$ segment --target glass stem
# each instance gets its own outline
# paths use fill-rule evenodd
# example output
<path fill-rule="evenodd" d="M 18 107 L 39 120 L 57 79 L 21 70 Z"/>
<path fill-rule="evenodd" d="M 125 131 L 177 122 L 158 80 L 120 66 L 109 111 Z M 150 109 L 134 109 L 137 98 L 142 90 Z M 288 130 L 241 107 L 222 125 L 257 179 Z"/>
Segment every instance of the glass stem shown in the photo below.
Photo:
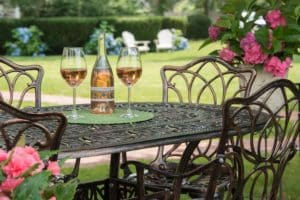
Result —
<path fill-rule="evenodd" d="M 129 85 L 128 88 L 128 108 L 127 113 L 131 115 L 132 114 L 131 107 L 131 85 Z"/>
<path fill-rule="evenodd" d="M 72 112 L 72 116 L 75 117 L 77 116 L 76 105 L 76 87 L 73 87 L 73 105 Z"/>

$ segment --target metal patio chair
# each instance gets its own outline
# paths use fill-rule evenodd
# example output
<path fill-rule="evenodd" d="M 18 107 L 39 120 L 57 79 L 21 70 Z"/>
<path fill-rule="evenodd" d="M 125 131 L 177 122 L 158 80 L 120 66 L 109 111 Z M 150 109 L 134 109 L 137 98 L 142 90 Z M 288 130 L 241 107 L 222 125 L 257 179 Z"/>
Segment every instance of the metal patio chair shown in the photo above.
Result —
<path fill-rule="evenodd" d="M 250 94 L 251 87 L 257 73 L 252 69 L 239 69 L 232 66 L 219 58 L 209 56 L 207 57 L 201 57 L 183 66 L 164 66 L 161 71 L 163 94 L 163 103 L 174 102 L 187 103 L 223 105 L 226 100 L 230 98 L 239 96 L 244 97 Z M 151 163 L 159 168 L 172 168 L 172 162 L 168 162 L 167 160 L 177 158 L 183 155 L 176 150 L 182 144 L 176 144 L 166 151 L 165 152 L 164 147 L 160 147 L 158 151 L 157 158 Z M 193 159 L 204 158 L 208 160 L 216 153 L 216 142 L 213 140 L 205 140 L 200 142 L 199 146 L 193 154 Z"/>
<path fill-rule="evenodd" d="M 235 192 L 237 199 L 271 199 L 269 200 L 283 199 L 282 192 L 282 177 L 289 161 L 291 160 L 296 153 L 296 140 L 300 133 L 300 127 L 299 112 L 296 118 L 291 114 L 299 109 L 300 102 L 300 90 L 291 81 L 282 79 L 270 83 L 247 98 L 234 98 L 229 100 L 225 103 L 224 118 L 225 120 L 224 125 L 225 129 L 223 133 L 229 135 L 235 132 L 237 136 L 233 150 L 242 157 L 242 167 L 243 171 L 239 175 L 239 182 Z M 281 94 L 284 100 L 280 106 L 275 110 L 269 106 L 268 101 L 277 91 Z M 251 129 L 249 133 L 243 135 L 243 129 L 237 117 L 240 113 L 244 113 L 244 120 L 249 120 Z M 254 125 L 261 119 L 265 119 L 259 128 Z M 229 111 L 234 108 L 234 112 Z"/>
<path fill-rule="evenodd" d="M 41 108 L 41 84 L 44 73 L 44 71 L 42 67 L 38 65 L 20 65 L 13 62 L 4 57 L 0 57 L 0 100 L 4 101 L 13 106 L 19 108 L 26 106 L 24 105 L 25 101 L 34 101 L 34 108 Z M 34 97 L 30 99 L 30 93 Z"/>
<path fill-rule="evenodd" d="M 0 122 L 1 146 L 2 149 L 10 150 L 11 149 L 21 142 L 21 144 L 31 146 L 39 150 L 58 150 L 60 145 L 61 138 L 63 134 L 67 124 L 67 119 L 63 114 L 59 113 L 50 112 L 46 113 L 28 113 L 20 110 L 0 100 L 0 109 L 1 117 L 0 115 L 1 124 Z M 55 155 L 50 159 L 57 160 L 57 155 Z"/>

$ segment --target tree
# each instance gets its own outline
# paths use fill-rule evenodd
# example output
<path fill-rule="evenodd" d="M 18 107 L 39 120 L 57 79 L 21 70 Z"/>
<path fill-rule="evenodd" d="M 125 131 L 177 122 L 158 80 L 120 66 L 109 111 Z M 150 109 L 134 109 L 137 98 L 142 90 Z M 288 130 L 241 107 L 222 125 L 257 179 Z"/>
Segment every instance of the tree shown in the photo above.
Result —
<path fill-rule="evenodd" d="M 45 2 L 48 0 L 10 0 L 12 5 L 15 6 L 19 6 L 22 14 L 22 16 L 39 17 L 44 12 L 47 7 L 47 3 Z"/>

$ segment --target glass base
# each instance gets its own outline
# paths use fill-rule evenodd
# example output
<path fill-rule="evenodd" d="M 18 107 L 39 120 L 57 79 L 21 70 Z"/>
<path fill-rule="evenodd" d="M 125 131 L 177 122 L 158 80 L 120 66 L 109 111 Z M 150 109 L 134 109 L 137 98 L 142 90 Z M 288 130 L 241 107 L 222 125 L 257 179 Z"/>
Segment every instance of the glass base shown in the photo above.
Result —
<path fill-rule="evenodd" d="M 139 116 L 131 111 L 127 111 L 126 113 L 120 115 L 120 117 L 125 118 L 129 118 L 130 119 L 138 117 Z"/>
<path fill-rule="evenodd" d="M 82 118 L 84 118 L 84 116 L 78 115 L 76 111 L 74 112 L 73 110 L 71 114 L 66 116 L 68 119 L 75 120 Z"/>

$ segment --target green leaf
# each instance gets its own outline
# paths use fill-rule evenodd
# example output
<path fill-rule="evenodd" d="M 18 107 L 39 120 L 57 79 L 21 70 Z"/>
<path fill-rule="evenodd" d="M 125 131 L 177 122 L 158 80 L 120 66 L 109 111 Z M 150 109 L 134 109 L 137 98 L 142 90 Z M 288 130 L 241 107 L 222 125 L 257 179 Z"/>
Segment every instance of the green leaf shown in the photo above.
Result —
<path fill-rule="evenodd" d="M 44 198 L 48 199 L 53 196 L 55 196 L 58 200 L 62 199 L 63 200 L 73 199 L 75 194 L 78 183 L 79 182 L 75 179 L 73 179 L 65 183 L 59 183 L 52 186 L 48 188 L 44 191 Z"/>
<path fill-rule="evenodd" d="M 24 147 L 26 145 L 26 141 L 25 136 L 24 134 L 21 134 L 20 137 L 19 137 L 17 142 L 15 146 L 22 147 Z"/>
<path fill-rule="evenodd" d="M 223 7 L 222 6 L 222 11 L 225 13 L 235 13 L 239 12 L 240 13 L 244 10 L 246 5 L 247 5 L 245 0 L 227 0 Z"/>
<path fill-rule="evenodd" d="M 232 34 L 230 33 L 225 33 L 221 39 L 222 42 L 225 42 L 229 40 L 234 38 Z"/>
<path fill-rule="evenodd" d="M 32 172 L 36 170 L 40 164 L 41 163 L 37 163 L 35 164 L 30 167 L 24 172 L 19 176 L 21 177 L 25 177 L 29 176 Z"/>
<path fill-rule="evenodd" d="M 274 50 L 274 53 L 280 52 L 282 48 L 282 42 L 278 40 L 274 39 L 272 42 L 272 46 Z"/>
<path fill-rule="evenodd" d="M 6 178 L 3 173 L 1 169 L 0 171 L 0 182 L 3 182 Z"/>
<path fill-rule="evenodd" d="M 262 27 L 264 28 L 261 28 L 255 32 L 255 36 L 258 42 L 265 48 L 267 48 L 269 44 L 269 32 L 267 28 L 266 27 Z"/>
<path fill-rule="evenodd" d="M 231 20 L 229 16 L 221 16 L 219 20 L 215 23 L 218 27 L 222 27 L 225 28 L 230 29 L 231 25 L 232 25 Z"/>
<path fill-rule="evenodd" d="M 215 42 L 210 39 L 206 39 L 201 45 L 198 50 L 200 50 L 206 46 L 212 43 L 213 42 Z"/>
<path fill-rule="evenodd" d="M 48 185 L 48 181 L 50 174 L 50 172 L 46 171 L 42 171 L 42 172 L 26 178 L 15 190 L 12 195 L 12 199 L 17 200 L 22 200 L 26 199 L 33 200 L 42 200 L 41 195 L 41 191 L 43 191 Z"/>

